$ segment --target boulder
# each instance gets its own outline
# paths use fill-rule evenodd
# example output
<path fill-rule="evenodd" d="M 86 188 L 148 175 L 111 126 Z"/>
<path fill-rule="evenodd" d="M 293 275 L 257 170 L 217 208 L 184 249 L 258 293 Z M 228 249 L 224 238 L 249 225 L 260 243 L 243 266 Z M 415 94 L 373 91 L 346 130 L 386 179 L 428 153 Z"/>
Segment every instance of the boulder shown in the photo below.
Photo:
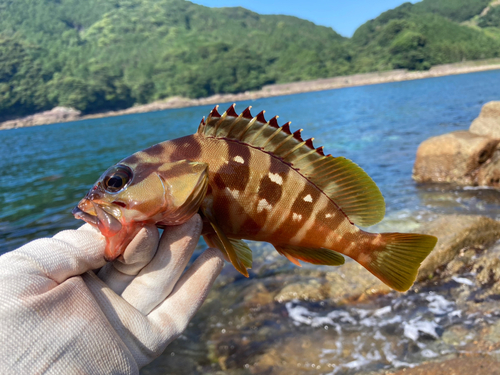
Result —
<path fill-rule="evenodd" d="M 416 182 L 451 182 L 463 185 L 479 185 L 478 176 L 481 173 L 483 185 L 489 185 L 488 181 L 492 179 L 496 180 L 497 171 L 500 167 L 497 159 L 493 162 L 495 152 L 500 141 L 500 139 L 493 139 L 475 134 L 468 131 L 458 131 L 430 138 L 424 142 L 419 146 L 413 171 L 413 177 Z M 488 170 L 480 173 L 483 166 L 488 166 Z"/>
<path fill-rule="evenodd" d="M 479 168 L 476 181 L 478 186 L 491 186 L 496 188 L 500 188 L 500 150 L 498 147 L 492 157 L 488 160 Z"/>
<path fill-rule="evenodd" d="M 494 101 L 487 103 L 483 106 L 479 116 L 472 123 L 470 127 L 470 132 L 480 135 L 500 140 L 500 101 Z"/>
<path fill-rule="evenodd" d="M 474 256 L 462 251 L 468 248 L 472 248 L 479 251 L 495 243 L 500 237 L 500 222 L 483 216 L 471 215 L 443 215 L 437 219 L 420 227 L 417 232 L 438 236 L 438 242 L 435 248 L 422 264 L 418 274 L 417 281 L 422 281 L 439 273 L 443 276 L 452 276 L 459 272 L 463 267 L 468 267 L 473 260 Z"/>

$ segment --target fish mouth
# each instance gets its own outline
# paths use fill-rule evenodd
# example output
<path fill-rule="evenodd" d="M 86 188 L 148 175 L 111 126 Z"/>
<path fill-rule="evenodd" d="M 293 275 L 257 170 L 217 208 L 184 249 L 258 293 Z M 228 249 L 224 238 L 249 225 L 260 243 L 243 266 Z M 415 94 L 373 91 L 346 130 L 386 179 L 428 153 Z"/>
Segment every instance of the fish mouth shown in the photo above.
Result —
<path fill-rule="evenodd" d="M 98 220 L 97 216 L 95 216 L 83 211 L 77 206 L 73 208 L 72 213 L 76 219 L 80 219 L 97 228 L 98 226 Z"/>
<path fill-rule="evenodd" d="M 85 200 L 87 201 L 82 202 L 72 210 L 72 213 L 76 219 L 81 219 L 99 230 L 106 237 L 111 237 L 117 234 L 122 229 L 122 225 L 119 220 L 107 212 L 98 204 L 94 202 Z M 79 207 L 83 205 L 86 210 L 84 211 Z"/>

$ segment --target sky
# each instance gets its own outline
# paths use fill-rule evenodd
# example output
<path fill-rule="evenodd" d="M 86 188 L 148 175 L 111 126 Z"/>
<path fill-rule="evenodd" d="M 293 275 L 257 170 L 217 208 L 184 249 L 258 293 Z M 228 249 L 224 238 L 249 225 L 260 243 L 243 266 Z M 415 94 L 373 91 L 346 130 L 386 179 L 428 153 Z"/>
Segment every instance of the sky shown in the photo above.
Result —
<path fill-rule="evenodd" d="M 280 14 L 291 15 L 311 21 L 318 25 L 331 27 L 338 33 L 347 37 L 351 37 L 355 30 L 361 25 L 367 21 L 376 17 L 381 13 L 385 11 L 396 7 L 410 0 L 306 0 L 190 0 L 191 2 L 210 7 L 231 7 L 240 6 L 261 14 Z M 411 0 L 412 4 L 418 0 Z"/>

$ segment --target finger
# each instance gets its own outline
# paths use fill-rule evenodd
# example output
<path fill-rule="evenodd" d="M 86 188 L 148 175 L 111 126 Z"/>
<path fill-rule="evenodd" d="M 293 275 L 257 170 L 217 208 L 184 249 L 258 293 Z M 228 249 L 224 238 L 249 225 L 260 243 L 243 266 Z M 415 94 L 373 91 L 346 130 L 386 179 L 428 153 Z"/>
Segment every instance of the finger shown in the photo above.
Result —
<path fill-rule="evenodd" d="M 168 298 L 148 315 L 149 320 L 162 332 L 165 347 L 187 327 L 187 325 L 204 301 L 215 280 L 223 268 L 224 262 L 221 252 L 217 249 L 209 248 L 199 257 L 181 278 Z"/>
<path fill-rule="evenodd" d="M 143 268 L 130 284 L 126 287 L 121 296 L 133 306 L 144 314 L 148 314 L 151 310 L 165 299 L 170 293 L 186 266 L 197 244 L 201 232 L 202 222 L 199 215 L 196 215 L 184 224 L 166 228 L 161 238 L 157 253 L 151 262 Z"/>
<path fill-rule="evenodd" d="M 128 348 L 138 365 L 143 366 L 162 353 L 157 350 L 159 341 L 159 335 L 146 317 L 113 291 L 100 279 L 92 272 L 87 272 L 81 276 L 90 291 L 99 305 L 102 312 L 122 341 Z"/>
<path fill-rule="evenodd" d="M 52 238 L 44 238 L 33 241 L 10 253 L 3 256 L 3 261 L 10 262 L 11 266 L 8 267 L 12 272 L 20 274 L 24 272 L 42 275 L 49 278 L 57 283 L 61 283 L 71 276 L 79 275 L 89 270 L 101 267 L 105 264 L 104 256 L 105 240 L 100 233 L 88 228 L 83 228 L 80 230 L 69 230 L 63 231 L 57 234 Z"/>
<path fill-rule="evenodd" d="M 147 316 L 142 314 L 122 298 L 116 294 L 105 284 L 91 272 L 86 273 L 82 277 L 111 324 L 122 340 L 126 344 L 140 368 L 162 353 L 167 345 L 175 339 L 185 328 L 192 317 L 204 301 L 213 283 L 223 268 L 223 261 L 220 252 L 215 249 L 208 249 L 200 256 L 178 282 L 171 296 L 151 313 Z"/>
<path fill-rule="evenodd" d="M 123 255 L 116 260 L 105 265 L 98 273 L 98 277 L 106 283 L 116 294 L 121 294 L 143 267 L 149 263 L 154 256 L 158 247 L 159 237 L 158 229 L 153 225 L 148 225 L 141 229 L 124 251 Z"/>

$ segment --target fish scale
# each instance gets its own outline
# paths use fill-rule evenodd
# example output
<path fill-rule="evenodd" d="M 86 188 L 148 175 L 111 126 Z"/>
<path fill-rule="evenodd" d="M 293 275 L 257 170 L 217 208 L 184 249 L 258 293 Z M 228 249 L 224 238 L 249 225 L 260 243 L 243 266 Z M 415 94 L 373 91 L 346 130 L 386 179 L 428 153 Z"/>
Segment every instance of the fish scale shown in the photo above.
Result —
<path fill-rule="evenodd" d="M 233 104 L 221 115 L 215 107 L 206 119 L 202 120 L 195 134 L 158 144 L 124 159 L 106 171 L 74 211 L 76 216 L 98 226 L 107 237 L 106 255 L 110 260 L 119 255 L 142 226 L 152 222 L 160 227 L 181 224 L 198 212 L 206 223 L 203 234 L 207 243 L 221 250 L 240 273 L 247 276 L 252 264 L 251 250 L 243 240 L 265 241 L 273 244 L 277 251 L 299 266 L 299 260 L 315 264 L 340 265 L 344 263 L 343 253 L 356 261 L 395 290 L 406 291 L 415 279 L 419 265 L 436 244 L 436 237 L 417 234 L 393 233 L 373 234 L 360 229 L 355 225 L 368 226 L 379 222 L 385 214 L 385 202 L 377 186 L 361 168 L 347 158 L 325 155 L 322 147 L 314 148 L 313 139 L 302 140 L 302 128 L 292 133 L 289 122 L 279 127 L 276 115 L 267 122 L 263 111 L 254 117 L 248 108 L 238 115 Z M 116 191 L 118 183 L 120 178 L 124 180 L 121 190 Z M 114 186 L 105 185 L 112 179 Z"/>

